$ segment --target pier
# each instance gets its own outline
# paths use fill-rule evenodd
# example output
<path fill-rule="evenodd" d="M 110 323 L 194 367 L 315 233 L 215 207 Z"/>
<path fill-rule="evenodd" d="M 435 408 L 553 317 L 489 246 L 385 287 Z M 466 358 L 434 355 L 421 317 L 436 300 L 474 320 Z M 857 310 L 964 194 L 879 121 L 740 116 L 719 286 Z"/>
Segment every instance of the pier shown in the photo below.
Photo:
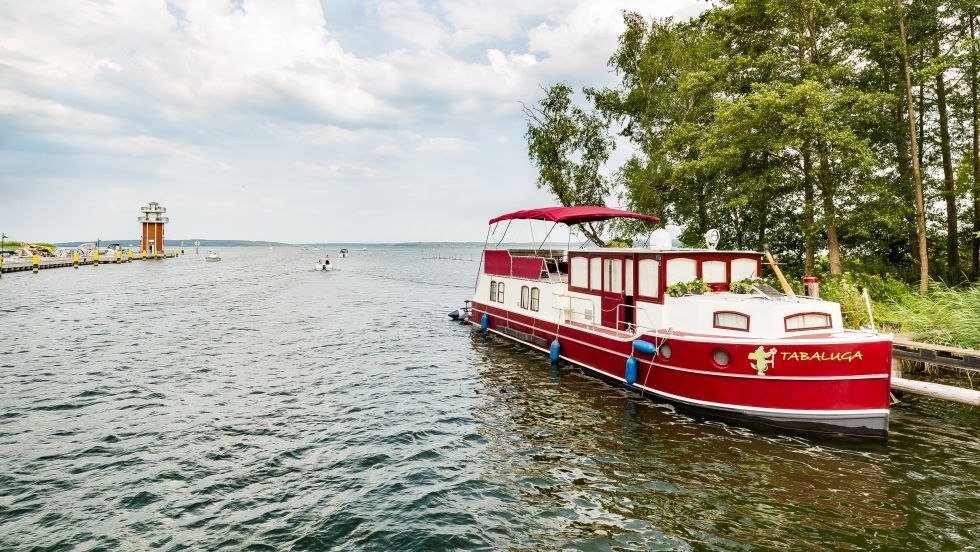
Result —
<path fill-rule="evenodd" d="M 36 266 L 37 270 L 60 268 L 66 268 L 89 265 L 104 265 L 123 264 L 134 261 L 153 260 L 161 260 L 178 256 L 177 252 L 169 252 L 151 256 L 136 255 L 130 256 L 126 254 L 118 257 L 112 256 L 101 257 L 97 259 L 93 256 L 82 257 L 76 262 L 73 258 L 61 257 L 40 257 Z M 11 259 L 6 259 L 0 262 L 0 275 L 13 272 L 34 271 L 35 265 L 31 257 L 18 257 Z"/>
<path fill-rule="evenodd" d="M 969 375 L 980 374 L 980 351 L 916 342 L 897 335 L 893 343 L 891 388 L 896 390 L 980 407 L 980 391 L 976 390 L 924 381 L 904 378 L 902 371 L 902 361 L 914 362 L 966 371 Z"/>

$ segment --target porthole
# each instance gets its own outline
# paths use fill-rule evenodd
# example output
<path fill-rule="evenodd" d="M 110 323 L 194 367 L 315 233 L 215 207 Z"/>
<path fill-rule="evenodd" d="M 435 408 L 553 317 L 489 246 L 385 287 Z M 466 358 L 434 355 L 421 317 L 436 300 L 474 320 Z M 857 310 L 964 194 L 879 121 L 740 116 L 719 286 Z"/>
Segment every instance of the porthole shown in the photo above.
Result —
<path fill-rule="evenodd" d="M 671 348 L 669 344 L 664 343 L 658 348 L 658 352 L 660 356 L 666 359 L 671 358 L 672 354 Z"/>
<path fill-rule="evenodd" d="M 727 366 L 730 362 L 730 354 L 726 350 L 719 348 L 715 348 L 712 354 L 713 360 L 715 364 L 722 367 Z"/>

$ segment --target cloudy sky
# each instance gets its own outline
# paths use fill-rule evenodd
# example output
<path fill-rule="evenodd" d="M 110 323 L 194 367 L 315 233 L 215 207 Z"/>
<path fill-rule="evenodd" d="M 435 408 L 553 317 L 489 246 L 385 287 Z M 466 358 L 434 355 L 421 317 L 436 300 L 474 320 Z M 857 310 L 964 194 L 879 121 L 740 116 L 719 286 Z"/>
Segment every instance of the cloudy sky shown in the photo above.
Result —
<path fill-rule="evenodd" d="M 686 19 L 707 7 L 703 0 L 553 0 L 539 2 L 524 0 L 169 0 L 0 0 L 0 231 L 14 238 L 37 241 L 66 241 L 137 237 L 139 206 L 156 200 L 169 209 L 168 238 L 252 239 L 291 242 L 483 241 L 488 218 L 512 210 L 553 204 L 548 194 L 534 187 L 535 173 L 527 158 L 521 102 L 534 103 L 543 87 L 562 80 L 577 88 L 615 83 L 605 64 L 622 29 L 621 10 Z"/>

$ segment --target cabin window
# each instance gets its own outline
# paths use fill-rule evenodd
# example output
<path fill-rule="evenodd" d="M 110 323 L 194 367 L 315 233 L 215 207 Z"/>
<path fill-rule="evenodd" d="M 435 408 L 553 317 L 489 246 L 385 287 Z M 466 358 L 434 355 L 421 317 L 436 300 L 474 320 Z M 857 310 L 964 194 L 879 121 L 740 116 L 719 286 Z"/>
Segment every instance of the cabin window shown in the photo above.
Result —
<path fill-rule="evenodd" d="M 726 283 L 726 275 L 727 263 L 723 261 L 704 261 L 702 264 L 702 280 L 708 283 Z"/>
<path fill-rule="evenodd" d="M 728 311 L 719 311 L 714 313 L 713 327 L 721 329 L 726 329 L 742 331 L 749 331 L 749 317 L 740 313 Z"/>
<path fill-rule="evenodd" d="M 602 273 L 601 258 L 597 257 L 592 257 L 589 262 L 590 266 L 589 274 L 590 272 L 590 288 L 594 290 L 601 290 L 601 285 Z"/>
<path fill-rule="evenodd" d="M 528 286 L 522 286 L 521 290 L 520 305 L 521 308 L 527 309 L 529 306 L 530 291 Z"/>
<path fill-rule="evenodd" d="M 530 310 L 537 312 L 539 309 L 539 300 L 540 292 L 539 288 L 535 287 L 530 290 Z"/>
<path fill-rule="evenodd" d="M 571 258 L 571 277 L 570 286 L 580 288 L 588 288 L 588 257 L 576 256 Z"/>
<path fill-rule="evenodd" d="M 650 297 L 659 297 L 659 262 L 654 259 L 641 259 L 638 264 L 639 270 L 639 274 L 638 291 L 639 295 Z"/>
<path fill-rule="evenodd" d="M 491 281 L 490 288 L 490 297 L 489 297 L 491 302 L 496 301 L 496 294 L 497 284 L 495 281 Z"/>
<path fill-rule="evenodd" d="M 741 280 L 748 278 L 755 278 L 759 276 L 757 272 L 758 264 L 757 260 L 750 258 L 738 258 L 731 261 L 731 281 L 735 282 Z"/>
<path fill-rule="evenodd" d="M 668 286 L 679 282 L 687 282 L 697 278 L 697 260 L 686 258 L 669 259 L 666 263 L 666 283 Z"/>
<path fill-rule="evenodd" d="M 622 259 L 604 259 L 604 281 L 603 290 L 607 292 L 618 293 L 622 292 Z"/>
<path fill-rule="evenodd" d="M 785 327 L 786 331 L 795 331 L 815 329 L 828 329 L 832 327 L 830 315 L 825 313 L 800 313 L 802 314 L 792 315 L 785 318 Z"/>
<path fill-rule="evenodd" d="M 497 302 L 502 303 L 504 302 L 504 291 L 505 285 L 503 282 L 499 282 L 497 288 Z"/>

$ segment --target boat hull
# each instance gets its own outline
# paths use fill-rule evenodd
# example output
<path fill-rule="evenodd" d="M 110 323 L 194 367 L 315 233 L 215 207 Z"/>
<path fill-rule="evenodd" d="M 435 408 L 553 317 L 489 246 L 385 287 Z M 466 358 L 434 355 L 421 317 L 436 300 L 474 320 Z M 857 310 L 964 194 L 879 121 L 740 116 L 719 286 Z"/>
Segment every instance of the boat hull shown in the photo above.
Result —
<path fill-rule="evenodd" d="M 597 375 L 640 392 L 716 417 L 737 419 L 779 428 L 854 435 L 887 435 L 889 417 L 891 343 L 889 338 L 862 335 L 799 339 L 755 340 L 727 340 L 712 336 L 681 335 L 650 333 L 639 335 L 577 324 L 556 324 L 489 305 L 474 302 L 470 322 L 478 327 L 487 313 L 487 330 L 546 352 L 554 338 L 560 342 L 560 358 L 578 365 Z M 636 338 L 661 346 L 666 343 L 672 351 L 667 359 L 661 352 L 651 355 L 634 351 L 633 342 Z M 636 359 L 638 367 L 635 383 L 627 383 L 626 361 L 631 356 Z M 715 351 L 723 349 L 731 360 L 723 366 L 715 360 Z M 760 348 L 766 361 L 758 362 Z"/>

